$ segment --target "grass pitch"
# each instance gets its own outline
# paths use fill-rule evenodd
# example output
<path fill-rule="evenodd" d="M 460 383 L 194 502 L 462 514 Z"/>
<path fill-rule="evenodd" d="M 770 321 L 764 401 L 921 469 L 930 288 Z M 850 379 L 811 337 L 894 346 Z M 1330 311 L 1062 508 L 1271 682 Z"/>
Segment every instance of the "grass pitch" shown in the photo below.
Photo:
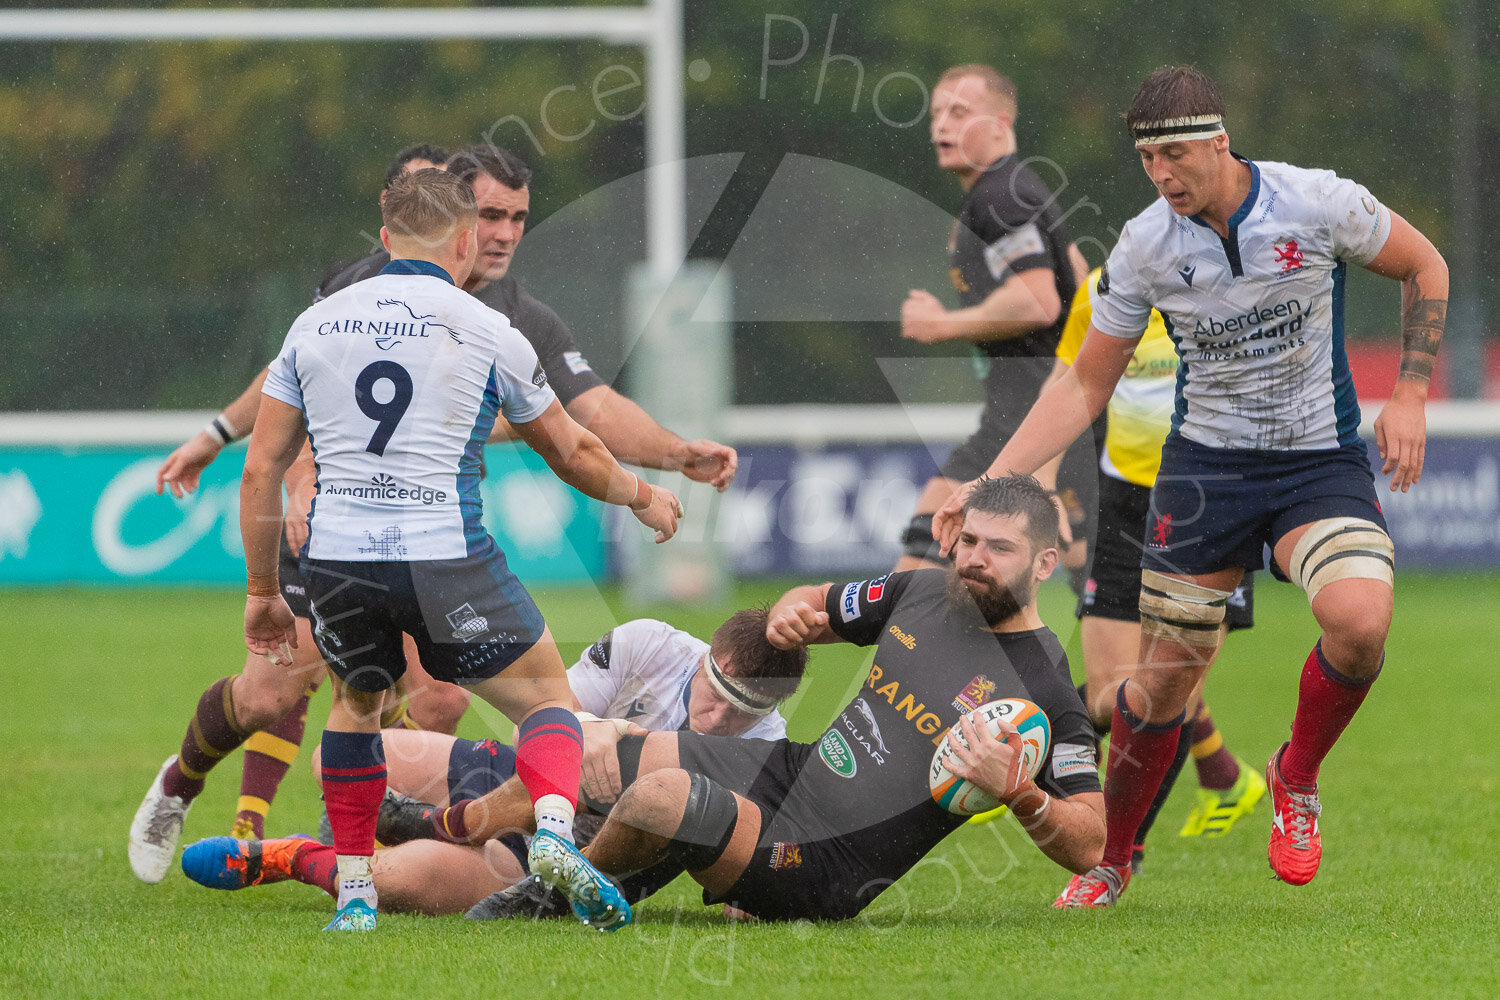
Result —
<path fill-rule="evenodd" d="M 1493 678 L 1500 577 L 1402 577 L 1386 672 L 1323 771 L 1325 861 L 1316 881 L 1299 889 L 1272 882 L 1265 857 L 1268 802 L 1221 840 L 1176 837 L 1193 797 L 1191 766 L 1150 839 L 1145 870 L 1115 910 L 1057 914 L 1048 907 L 1067 875 L 1035 850 L 1011 820 L 961 829 L 857 920 L 831 925 L 728 926 L 684 878 L 640 908 L 635 926 L 600 937 L 572 923 L 501 925 L 383 914 L 373 935 L 323 935 L 331 902 L 317 890 L 291 883 L 228 893 L 200 889 L 175 869 L 156 887 L 136 882 L 126 862 L 126 828 L 160 762 L 176 748 L 200 690 L 243 664 L 239 595 L 225 591 L 0 591 L 0 647 L 9 702 L 0 730 L 6 773 L 0 784 L 0 997 L 69 997 L 694 996 L 733 992 L 744 997 L 1023 995 L 1043 997 L 1479 997 L 1500 996 L 1492 861 L 1500 854 L 1499 758 L 1489 734 L 1500 700 Z M 1232 638 L 1209 682 L 1208 700 L 1231 748 L 1258 766 L 1289 732 L 1298 672 L 1316 632 L 1300 591 L 1267 583 L 1257 595 L 1257 628 Z M 857 686 L 867 654 L 850 646 L 816 647 L 808 681 L 790 709 L 793 737 L 813 739 Z M 568 657 L 627 613 L 612 592 L 554 591 L 536 595 Z M 222 764 L 189 815 L 183 842 L 227 832 L 238 788 L 239 755 Z M 270 815 L 273 834 L 312 829 L 319 809 L 314 784 L 299 761 Z M 643 610 L 705 636 L 731 607 L 654 608 Z M 1065 590 L 1048 585 L 1043 615 L 1067 640 L 1075 633 Z M 462 735 L 490 735 L 496 717 L 471 710 Z M 745 585 L 735 606 L 774 598 L 780 586 Z M 309 741 L 328 709 L 322 691 L 310 710 Z"/>

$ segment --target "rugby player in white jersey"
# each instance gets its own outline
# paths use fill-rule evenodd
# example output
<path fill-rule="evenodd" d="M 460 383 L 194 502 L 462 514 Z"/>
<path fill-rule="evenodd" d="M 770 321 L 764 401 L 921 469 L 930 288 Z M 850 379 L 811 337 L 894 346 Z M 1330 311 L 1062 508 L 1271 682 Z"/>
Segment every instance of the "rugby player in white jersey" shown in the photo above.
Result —
<path fill-rule="evenodd" d="M 627 506 L 664 542 L 674 534 L 682 510 L 676 497 L 621 468 L 600 441 L 569 417 L 548 385 L 535 351 L 504 317 L 458 289 L 475 262 L 478 211 L 472 188 L 444 170 L 421 170 L 393 182 L 382 205 L 382 238 L 393 258 L 380 275 L 322 300 L 299 316 L 270 369 L 242 480 L 241 524 L 247 563 L 246 642 L 252 652 L 280 659 L 297 640 L 293 616 L 279 588 L 277 571 L 282 475 L 310 439 L 320 480 L 303 565 L 319 651 L 343 683 L 322 740 L 323 786 L 340 868 L 338 909 L 330 930 L 373 929 L 377 902 L 370 869 L 376 814 L 387 783 L 378 723 L 382 694 L 405 670 L 401 634 L 410 634 L 430 675 L 468 686 L 518 724 L 517 771 L 531 796 L 539 828 L 528 857 L 533 871 L 562 889 L 585 921 L 606 930 L 629 922 L 629 905 L 572 845 L 572 824 L 581 767 L 582 737 L 559 653 L 540 613 L 481 524 L 479 455 L 497 419 L 503 416 L 561 479 L 596 499 Z"/>
<path fill-rule="evenodd" d="M 1447 265 L 1429 240 L 1360 185 L 1329 172 L 1245 159 L 1230 150 L 1219 89 L 1195 67 L 1161 67 L 1143 81 L 1125 117 L 1143 166 L 1161 197 L 1126 225 L 1101 277 L 1092 322 L 1074 367 L 1047 390 L 988 472 L 1032 471 L 1064 448 L 1106 404 L 1155 308 L 1163 314 L 1180 358 L 1176 412 L 1153 493 L 1143 556 L 1141 669 L 1116 699 L 1106 785 L 1108 840 L 1101 866 L 1070 881 L 1057 906 L 1103 906 L 1115 903 L 1130 877 L 1131 838 L 1173 757 L 1184 705 L 1217 649 L 1227 599 L 1246 569 L 1259 567 L 1269 547 L 1272 569 L 1304 588 L 1323 634 L 1303 665 L 1291 740 L 1272 756 L 1266 773 L 1274 804 L 1268 856 L 1276 877 L 1299 886 L 1314 878 L 1321 858 L 1319 768 L 1379 674 L 1392 613 L 1394 552 L 1376 497 L 1343 341 L 1343 288 L 1348 262 L 1402 283 L 1402 359 L 1390 399 L 1375 422 L 1375 438 L 1392 490 L 1407 490 L 1421 478 L 1425 438 L 1424 402 L 1447 312 Z M 937 528 L 945 548 L 953 544 L 965 489 L 939 513 Z"/>
<path fill-rule="evenodd" d="M 170 867 L 186 816 L 212 768 L 245 743 L 245 774 L 231 836 L 260 838 L 279 783 L 300 748 L 308 699 L 326 671 L 311 638 L 309 613 L 295 555 L 306 539 L 306 514 L 316 482 L 307 451 L 288 477 L 287 547 L 283 548 L 280 574 L 283 592 L 298 617 L 302 640 L 291 670 L 269 668 L 262 657 L 247 657 L 242 672 L 215 680 L 200 696 L 176 753 L 165 761 L 140 804 L 130 829 L 129 860 L 135 875 L 149 883 L 161 882 Z M 529 210 L 530 168 L 511 153 L 489 145 L 468 147 L 446 166 L 474 187 L 480 208 L 478 262 L 463 288 L 506 315 L 535 348 L 549 381 L 569 415 L 596 434 L 617 458 L 652 468 L 678 472 L 723 492 L 733 480 L 738 459 L 733 448 L 709 440 L 686 440 L 659 425 L 644 410 L 600 379 L 557 313 L 525 292 L 510 272 Z M 262 397 L 263 370 L 237 399 L 202 432 L 175 450 L 158 470 L 157 493 L 169 487 L 178 498 L 197 489 L 200 474 L 228 442 L 251 433 Z M 387 723 L 453 733 L 470 700 L 464 688 L 429 681 L 409 641 L 408 671 L 386 701 Z M 385 250 L 334 267 L 315 292 L 315 301 L 379 272 L 390 259 Z M 418 145 L 402 150 L 388 168 L 385 186 L 412 169 L 441 165 L 448 157 L 434 145 Z M 495 441 L 511 437 L 502 422 L 496 421 Z M 398 694 L 403 691 L 412 700 L 409 717 Z"/>
<path fill-rule="evenodd" d="M 768 611 L 762 608 L 738 611 L 717 628 L 708 643 L 656 619 L 636 619 L 616 626 L 588 647 L 566 674 L 581 719 L 588 713 L 612 724 L 587 727 L 582 789 L 586 801 L 612 804 L 623 790 L 616 745 L 622 733 L 687 730 L 707 735 L 766 741 L 786 738 L 786 721 L 776 707 L 796 690 L 807 665 L 806 649 L 778 650 L 766 638 Z M 476 742 L 431 732 L 391 729 L 383 732 L 391 790 L 382 804 L 372 873 L 383 909 L 433 915 L 459 913 L 526 876 L 526 840 L 519 830 L 461 845 L 450 842 L 442 817 L 447 809 L 490 792 L 515 775 L 515 750 L 493 739 Z M 259 841 L 216 836 L 188 846 L 181 857 L 184 874 L 205 887 L 228 890 L 295 880 L 337 895 L 335 849 L 303 836 Z M 676 870 L 645 870 L 621 884 L 628 900 L 650 894 L 677 875 Z M 577 824 L 580 845 L 603 822 L 599 816 L 583 815 Z"/>

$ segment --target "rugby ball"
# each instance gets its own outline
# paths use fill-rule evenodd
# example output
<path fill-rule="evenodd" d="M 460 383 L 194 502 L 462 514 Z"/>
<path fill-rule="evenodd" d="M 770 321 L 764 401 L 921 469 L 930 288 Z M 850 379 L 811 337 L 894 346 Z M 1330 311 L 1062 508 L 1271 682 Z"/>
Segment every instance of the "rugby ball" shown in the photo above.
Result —
<path fill-rule="evenodd" d="M 1050 724 L 1042 709 L 1028 700 L 1011 698 L 991 701 L 978 706 L 971 714 L 976 727 L 993 735 L 999 733 L 999 720 L 1006 720 L 1019 731 L 1025 765 L 1029 777 L 1036 778 L 1050 742 Z M 949 812 L 963 816 L 970 816 L 997 808 L 1000 804 L 997 798 L 965 779 L 961 779 L 949 772 L 944 762 L 949 752 L 950 740 L 966 746 L 958 724 L 954 724 L 938 744 L 932 758 L 929 773 L 929 789 L 933 800 Z"/>

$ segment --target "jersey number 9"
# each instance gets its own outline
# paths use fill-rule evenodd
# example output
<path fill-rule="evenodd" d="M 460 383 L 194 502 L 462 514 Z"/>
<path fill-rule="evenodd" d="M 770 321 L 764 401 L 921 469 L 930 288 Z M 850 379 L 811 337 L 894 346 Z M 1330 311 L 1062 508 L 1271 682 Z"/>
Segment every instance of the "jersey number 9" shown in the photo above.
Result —
<path fill-rule="evenodd" d="M 372 363 L 362 370 L 355 382 L 356 403 L 363 414 L 378 423 L 365 450 L 382 457 L 386 447 L 396 428 L 409 406 L 413 396 L 413 382 L 408 372 L 396 362 L 384 360 Z M 391 398 L 383 403 L 375 400 L 374 387 L 381 379 L 390 381 L 393 388 Z"/>

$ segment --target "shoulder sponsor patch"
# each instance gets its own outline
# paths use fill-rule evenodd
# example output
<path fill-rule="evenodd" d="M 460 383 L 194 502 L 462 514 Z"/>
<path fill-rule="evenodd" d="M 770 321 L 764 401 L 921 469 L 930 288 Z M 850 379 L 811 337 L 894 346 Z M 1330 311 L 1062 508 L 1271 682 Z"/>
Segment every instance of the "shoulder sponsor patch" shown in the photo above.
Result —
<path fill-rule="evenodd" d="M 858 595 L 862 582 L 850 583 L 843 589 L 839 603 L 840 617 L 846 623 L 853 621 L 860 617 L 859 602 Z"/>
<path fill-rule="evenodd" d="M 544 369 L 540 363 L 538 363 L 531 378 L 532 383 L 539 388 L 547 384 L 547 376 Z"/>
<path fill-rule="evenodd" d="M 984 258 L 992 277 L 998 281 L 1007 270 L 1020 260 L 1045 253 L 1046 249 L 1039 227 L 1034 223 L 1030 223 L 989 244 L 984 251 Z"/>
<path fill-rule="evenodd" d="M 580 374 L 592 370 L 590 364 L 582 355 L 580 351 L 568 351 L 563 353 L 563 358 L 569 370 L 574 374 Z"/>
<path fill-rule="evenodd" d="M 1095 748 L 1089 744 L 1059 743 L 1054 746 L 1052 754 L 1052 778 L 1060 779 L 1084 772 L 1097 772 L 1097 757 Z"/>
<path fill-rule="evenodd" d="M 889 575 L 874 579 L 868 582 L 866 589 L 866 600 L 872 604 L 880 601 L 883 595 L 884 586 Z"/>
<path fill-rule="evenodd" d="M 609 662 L 611 653 L 613 630 L 602 636 L 588 648 L 585 654 L 589 661 L 599 668 L 607 670 L 610 666 Z"/>

